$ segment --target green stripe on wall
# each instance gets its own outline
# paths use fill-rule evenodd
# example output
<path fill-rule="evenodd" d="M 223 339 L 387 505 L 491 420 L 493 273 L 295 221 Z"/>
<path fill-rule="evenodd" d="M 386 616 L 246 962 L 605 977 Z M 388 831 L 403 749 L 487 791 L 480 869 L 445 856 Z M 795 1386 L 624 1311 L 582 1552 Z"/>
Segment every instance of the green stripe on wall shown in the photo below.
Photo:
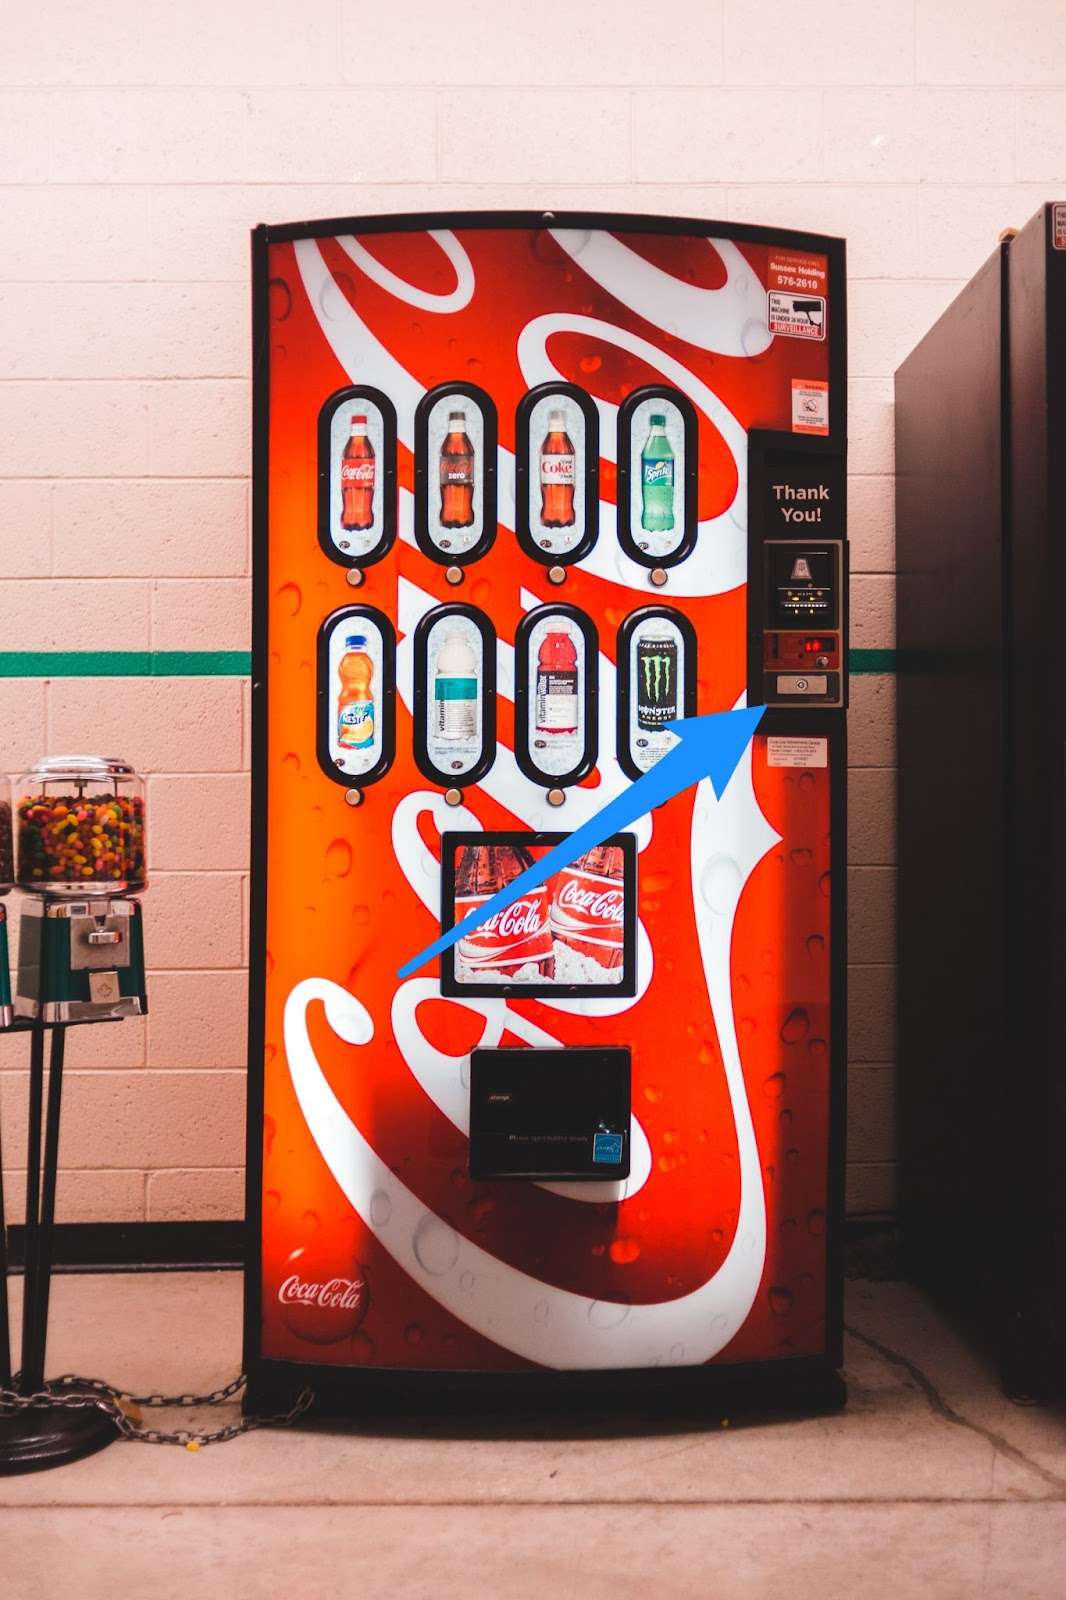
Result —
<path fill-rule="evenodd" d="M 54 678 L 171 676 L 185 677 L 206 676 L 247 677 L 251 671 L 251 653 L 245 651 L 26 651 L 22 652 L 0 652 L 0 678 Z M 896 670 L 896 652 L 891 649 L 852 649 L 848 658 L 852 675 L 894 674 Z"/>
<path fill-rule="evenodd" d="M 182 676 L 250 676 L 252 654 L 247 651 L 28 651 L 24 652 L 0 652 L 0 677 L 15 678 Z"/>

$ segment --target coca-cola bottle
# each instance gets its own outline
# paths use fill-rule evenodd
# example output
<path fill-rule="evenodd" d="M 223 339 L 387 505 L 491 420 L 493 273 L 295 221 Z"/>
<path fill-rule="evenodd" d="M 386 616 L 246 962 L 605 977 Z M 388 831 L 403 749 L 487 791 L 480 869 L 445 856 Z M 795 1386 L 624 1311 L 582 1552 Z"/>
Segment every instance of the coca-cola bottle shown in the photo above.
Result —
<path fill-rule="evenodd" d="M 551 411 L 548 420 L 548 430 L 541 447 L 540 460 L 540 473 L 542 500 L 540 521 L 545 528 L 559 528 L 573 525 L 575 520 L 574 497 L 575 475 L 575 455 L 573 443 L 566 431 L 564 412 Z"/>
<path fill-rule="evenodd" d="M 342 496 L 341 527 L 348 532 L 369 529 L 373 523 L 373 505 L 376 470 L 375 452 L 367 433 L 367 415 L 358 414 L 351 417 L 351 432 L 341 459 L 341 486 Z"/>
<path fill-rule="evenodd" d="M 549 926 L 547 887 L 542 885 L 524 895 L 457 942 L 457 976 L 460 981 L 510 981 L 523 968 L 533 967 L 526 981 L 533 977 L 552 978 L 554 970 L 553 945 Z M 521 846 L 489 845 L 462 846 L 456 871 L 455 912 L 457 922 L 482 905 L 500 889 L 510 883 L 534 861 L 529 851 Z"/>
<path fill-rule="evenodd" d="M 604 844 L 591 848 L 557 875 L 549 922 L 553 938 L 582 958 L 583 964 L 591 962 L 610 971 L 622 966 L 624 955 L 624 858 L 621 846 Z"/>
<path fill-rule="evenodd" d="M 447 433 L 442 443 L 440 459 L 440 522 L 443 527 L 458 528 L 470 526 L 474 521 L 473 495 L 475 458 L 473 445 L 466 431 L 466 413 L 460 409 L 449 412 Z"/>

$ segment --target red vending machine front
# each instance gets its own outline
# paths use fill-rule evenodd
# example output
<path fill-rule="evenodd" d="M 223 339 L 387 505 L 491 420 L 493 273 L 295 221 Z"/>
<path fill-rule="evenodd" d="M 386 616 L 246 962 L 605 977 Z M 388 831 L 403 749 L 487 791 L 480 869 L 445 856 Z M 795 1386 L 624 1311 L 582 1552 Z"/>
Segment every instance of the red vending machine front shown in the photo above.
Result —
<path fill-rule="evenodd" d="M 484 213 L 351 219 L 258 229 L 253 237 L 255 338 L 253 824 L 246 1352 L 252 1406 L 276 1408 L 309 1382 L 324 1408 L 430 1404 L 455 1396 L 729 1396 L 748 1390 L 814 1405 L 839 1402 L 843 1099 L 846 620 L 844 247 L 841 240 L 734 225 L 639 216 Z M 676 743 L 675 718 L 765 704 L 764 718 L 720 800 L 706 779 L 644 813 L 404 979 L 397 969 L 654 768 Z"/>

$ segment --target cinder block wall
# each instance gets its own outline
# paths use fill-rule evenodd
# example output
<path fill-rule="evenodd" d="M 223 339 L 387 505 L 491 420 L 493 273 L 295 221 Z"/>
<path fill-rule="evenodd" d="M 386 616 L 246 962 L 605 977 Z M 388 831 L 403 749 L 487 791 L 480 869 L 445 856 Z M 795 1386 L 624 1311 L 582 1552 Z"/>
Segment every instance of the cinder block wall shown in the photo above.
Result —
<path fill-rule="evenodd" d="M 548 0 L 521 8 L 504 0 L 395 0 L 367 7 L 335 0 L 111 0 L 93 7 L 38 0 L 6 18 L 0 78 L 0 768 L 14 771 L 39 753 L 89 747 L 123 754 L 150 775 L 152 888 L 145 903 L 153 971 L 151 1019 L 77 1034 L 71 1043 L 59 1206 L 65 1220 L 227 1218 L 241 1211 L 248 692 L 242 676 L 81 676 L 67 652 L 248 650 L 248 229 L 257 222 L 395 209 L 540 205 L 667 211 L 844 233 L 850 245 L 853 645 L 886 650 L 893 646 L 892 369 L 1011 224 L 1066 187 L 1066 9 L 1056 0 L 826 0 L 812 12 L 781 0 Z M 852 709 L 850 1207 L 855 1214 L 893 1207 L 894 676 L 887 671 L 855 677 Z M 25 1047 L 0 1041 L 4 1155 L 14 1163 L 24 1145 Z M 22 653 L 52 651 L 47 679 Z"/>

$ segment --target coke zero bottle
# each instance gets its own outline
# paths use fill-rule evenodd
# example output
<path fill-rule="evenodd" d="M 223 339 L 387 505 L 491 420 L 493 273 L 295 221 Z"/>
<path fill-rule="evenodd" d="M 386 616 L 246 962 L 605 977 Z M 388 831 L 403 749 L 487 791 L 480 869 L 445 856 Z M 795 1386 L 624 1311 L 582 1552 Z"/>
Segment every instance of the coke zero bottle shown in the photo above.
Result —
<path fill-rule="evenodd" d="M 466 412 L 456 410 L 449 413 L 448 430 L 441 447 L 440 464 L 440 522 L 443 527 L 458 528 L 470 526 L 474 521 L 473 495 L 474 491 L 474 448 L 466 432 Z"/>

